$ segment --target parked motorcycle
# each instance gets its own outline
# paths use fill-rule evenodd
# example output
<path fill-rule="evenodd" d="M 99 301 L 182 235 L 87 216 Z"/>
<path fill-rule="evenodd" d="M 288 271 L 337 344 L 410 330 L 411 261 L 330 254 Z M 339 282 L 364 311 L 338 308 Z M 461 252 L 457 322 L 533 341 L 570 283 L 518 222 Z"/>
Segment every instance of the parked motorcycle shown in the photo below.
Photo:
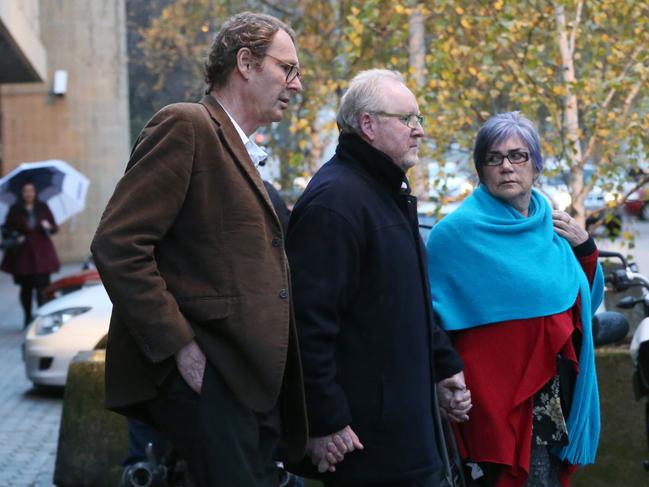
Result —
<path fill-rule="evenodd" d="M 616 252 L 600 251 L 600 257 L 607 258 L 613 258 L 619 260 L 622 266 L 606 274 L 606 281 L 616 292 L 625 291 L 634 286 L 641 287 L 641 297 L 625 296 L 617 303 L 617 307 L 624 309 L 631 309 L 641 305 L 643 318 L 637 327 L 633 335 L 630 346 L 630 354 L 634 370 L 632 382 L 636 400 L 639 401 L 645 398 L 645 424 L 647 443 L 649 449 L 649 278 L 640 273 L 637 265 L 628 262 L 622 254 Z M 646 471 L 649 472 L 649 460 L 644 460 L 643 465 Z"/>

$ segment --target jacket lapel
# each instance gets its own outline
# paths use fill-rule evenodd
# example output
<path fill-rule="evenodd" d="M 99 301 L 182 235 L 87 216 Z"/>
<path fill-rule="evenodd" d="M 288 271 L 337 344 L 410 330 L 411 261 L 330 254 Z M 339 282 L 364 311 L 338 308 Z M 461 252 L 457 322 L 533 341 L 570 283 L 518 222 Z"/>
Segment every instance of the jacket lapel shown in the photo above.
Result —
<path fill-rule="evenodd" d="M 211 117 L 218 126 L 218 133 L 222 143 L 230 152 L 234 161 L 243 171 L 252 187 L 256 190 L 273 216 L 277 226 L 281 228 L 281 225 L 272 204 L 259 173 L 255 167 L 236 129 L 232 123 L 228 115 L 218 102 L 210 95 L 205 95 L 200 102 L 203 106 L 205 106 Z"/>

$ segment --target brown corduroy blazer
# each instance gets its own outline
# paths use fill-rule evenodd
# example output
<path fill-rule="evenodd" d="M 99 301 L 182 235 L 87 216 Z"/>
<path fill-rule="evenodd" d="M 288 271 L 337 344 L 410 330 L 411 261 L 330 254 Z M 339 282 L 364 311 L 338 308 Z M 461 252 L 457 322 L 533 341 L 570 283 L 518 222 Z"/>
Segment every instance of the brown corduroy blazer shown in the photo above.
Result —
<path fill-rule="evenodd" d="M 138 138 L 124 174 L 104 212 L 92 244 L 92 253 L 104 284 L 113 303 L 106 358 L 106 404 L 109 409 L 131 414 L 139 403 L 155 397 L 157 387 L 175 365 L 174 353 L 194 338 L 244 406 L 260 413 L 272 409 L 283 391 L 281 406 L 289 457 L 301 456 L 307 437 L 302 376 L 291 303 L 290 279 L 281 226 L 261 179 L 229 117 L 213 97 L 208 95 L 198 103 L 183 103 L 166 106 L 151 119 Z"/>

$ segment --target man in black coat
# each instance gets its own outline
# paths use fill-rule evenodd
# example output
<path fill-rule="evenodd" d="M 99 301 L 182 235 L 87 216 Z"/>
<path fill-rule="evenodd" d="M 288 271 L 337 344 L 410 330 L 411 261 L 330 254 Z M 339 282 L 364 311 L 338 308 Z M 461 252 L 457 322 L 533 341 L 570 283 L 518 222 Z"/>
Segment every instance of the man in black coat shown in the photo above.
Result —
<path fill-rule="evenodd" d="M 435 383 L 439 388 L 441 406 L 453 420 L 465 421 L 472 402 L 464 384 L 463 365 L 444 331 L 436 325 L 431 303 L 424 246 L 418 231 L 416 198 L 410 195 L 405 171 L 418 162 L 418 146 L 424 133 L 416 99 L 399 73 L 385 70 L 370 70 L 355 76 L 342 100 L 337 119 L 341 132 L 335 156 L 318 171 L 293 210 L 287 237 L 287 253 L 291 265 L 296 319 L 303 362 L 310 437 L 307 450 L 327 486 L 438 486 L 442 467 L 434 408 Z"/>

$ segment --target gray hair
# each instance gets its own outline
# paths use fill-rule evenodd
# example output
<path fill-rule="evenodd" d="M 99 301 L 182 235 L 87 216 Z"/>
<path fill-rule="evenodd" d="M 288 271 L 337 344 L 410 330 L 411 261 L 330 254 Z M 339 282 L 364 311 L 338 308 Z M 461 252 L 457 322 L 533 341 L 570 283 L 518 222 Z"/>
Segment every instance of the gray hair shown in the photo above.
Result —
<path fill-rule="evenodd" d="M 399 72 L 385 69 L 372 69 L 359 72 L 350 82 L 349 86 L 342 98 L 337 114 L 337 123 L 339 130 L 343 133 L 353 133 L 360 134 L 360 116 L 362 112 L 381 111 L 383 102 L 381 94 L 381 85 L 387 81 L 391 81 L 405 84 L 405 79 Z"/>
<path fill-rule="evenodd" d="M 492 147 L 512 137 L 517 137 L 526 145 L 530 152 L 530 156 L 535 170 L 538 175 L 542 172 L 544 163 L 541 151 L 539 135 L 534 124 L 518 111 L 514 111 L 494 115 L 488 119 L 480 129 L 476 138 L 473 154 L 475 167 L 482 182 L 482 171 L 487 154 Z"/>

